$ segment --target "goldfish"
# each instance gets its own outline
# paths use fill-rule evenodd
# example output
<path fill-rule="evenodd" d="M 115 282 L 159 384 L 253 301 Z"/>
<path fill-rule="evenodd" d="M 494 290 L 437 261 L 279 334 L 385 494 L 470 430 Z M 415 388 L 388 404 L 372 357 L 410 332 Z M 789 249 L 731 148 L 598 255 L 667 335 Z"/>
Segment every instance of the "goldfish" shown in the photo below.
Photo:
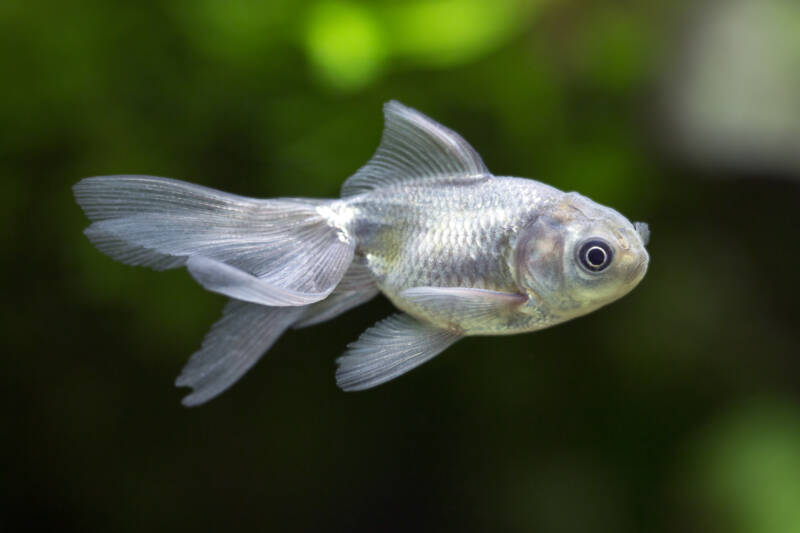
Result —
<path fill-rule="evenodd" d="M 331 319 L 383 293 L 399 311 L 366 330 L 337 361 L 336 382 L 345 391 L 363 390 L 385 383 L 428 361 L 464 337 L 480 335 L 507 335 L 540 330 L 587 314 L 629 293 L 647 272 L 649 228 L 575 192 L 564 192 L 533 179 L 493 176 L 475 150 L 461 136 L 419 112 L 394 100 L 384 105 L 384 131 L 374 156 L 342 184 L 340 199 L 277 198 L 252 199 L 168 178 L 130 175 L 87 177 L 74 186 L 75 199 L 92 223 L 84 232 L 97 250 L 123 263 L 161 270 L 182 267 L 205 289 L 229 297 L 221 319 L 214 324 L 175 382 L 193 390 L 181 401 L 188 406 L 200 405 L 228 389 L 252 367 L 287 329 L 308 327 Z"/>

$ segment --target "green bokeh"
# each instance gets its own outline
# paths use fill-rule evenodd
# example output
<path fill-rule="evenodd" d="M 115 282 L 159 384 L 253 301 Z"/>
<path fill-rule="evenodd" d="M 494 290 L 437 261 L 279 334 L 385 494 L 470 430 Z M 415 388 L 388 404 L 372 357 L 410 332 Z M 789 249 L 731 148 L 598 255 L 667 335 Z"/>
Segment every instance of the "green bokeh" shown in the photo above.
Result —
<path fill-rule="evenodd" d="M 710 510 L 717 512 L 726 528 L 718 527 L 714 530 L 747 533 L 787 533 L 800 531 L 800 416 L 800 408 L 794 401 L 752 400 L 723 417 L 701 434 L 693 450 L 693 469 L 695 474 L 691 480 Z"/>
<path fill-rule="evenodd" d="M 373 12 L 365 7 L 339 2 L 325 2 L 313 7 L 309 18 L 307 34 L 307 50 L 310 58 L 326 82 L 343 89 L 357 89 L 374 80 L 383 66 L 387 53 L 387 43 Z"/>

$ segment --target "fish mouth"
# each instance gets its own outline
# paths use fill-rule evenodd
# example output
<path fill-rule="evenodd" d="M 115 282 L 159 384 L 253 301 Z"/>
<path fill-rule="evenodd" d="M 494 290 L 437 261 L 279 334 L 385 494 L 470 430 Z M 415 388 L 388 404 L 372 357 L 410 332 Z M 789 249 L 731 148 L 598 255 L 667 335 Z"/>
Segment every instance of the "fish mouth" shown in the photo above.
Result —
<path fill-rule="evenodd" d="M 630 283 L 633 282 L 637 283 L 645 276 L 649 263 L 649 253 L 643 252 L 637 262 L 629 267 L 625 276 L 626 282 Z"/>
<path fill-rule="evenodd" d="M 642 272 L 646 271 L 649 265 L 649 256 L 644 256 L 639 262 L 636 268 L 637 271 L 642 271 Z"/>
<path fill-rule="evenodd" d="M 648 268 L 649 264 L 649 255 L 645 252 L 639 261 L 634 270 L 635 274 L 634 277 L 639 279 L 643 278 Z"/>

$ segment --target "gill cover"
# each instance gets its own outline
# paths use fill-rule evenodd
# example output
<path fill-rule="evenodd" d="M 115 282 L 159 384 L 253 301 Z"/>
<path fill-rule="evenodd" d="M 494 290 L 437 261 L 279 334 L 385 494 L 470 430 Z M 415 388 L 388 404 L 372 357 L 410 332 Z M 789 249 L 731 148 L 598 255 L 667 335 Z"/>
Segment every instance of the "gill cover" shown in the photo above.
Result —
<path fill-rule="evenodd" d="M 539 298 L 546 299 L 551 295 L 561 292 L 565 284 L 563 259 L 564 249 L 564 233 L 562 223 L 555 218 L 545 215 L 539 215 L 521 230 L 516 243 L 514 252 L 517 282 L 523 290 L 530 291 L 536 294 Z"/>

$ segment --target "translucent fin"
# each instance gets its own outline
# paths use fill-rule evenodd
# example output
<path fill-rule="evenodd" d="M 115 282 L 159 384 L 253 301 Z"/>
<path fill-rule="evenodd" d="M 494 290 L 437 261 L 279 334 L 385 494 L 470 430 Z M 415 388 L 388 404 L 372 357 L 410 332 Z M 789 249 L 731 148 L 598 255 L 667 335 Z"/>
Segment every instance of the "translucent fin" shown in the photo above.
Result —
<path fill-rule="evenodd" d="M 366 266 L 354 261 L 351 265 L 334 291 L 329 297 L 308 307 L 302 317 L 294 324 L 293 328 L 302 328 L 321 323 L 331 319 L 345 312 L 374 298 L 379 292 L 371 272 Z"/>
<path fill-rule="evenodd" d="M 335 292 L 361 291 L 371 288 L 375 286 L 375 278 L 370 269 L 363 262 L 364 258 L 356 258 L 350 265 L 336 288 Z"/>
<path fill-rule="evenodd" d="M 490 174 L 478 153 L 457 133 L 441 125 L 419 112 L 396 101 L 391 101 L 384 105 L 385 126 L 379 146 L 371 160 L 344 183 L 341 194 L 345 197 L 419 178 L 434 178 L 463 181 L 486 180 Z"/>
<path fill-rule="evenodd" d="M 433 358 L 462 337 L 459 334 L 423 323 L 405 314 L 397 314 L 381 321 L 364 332 L 358 340 L 348 346 L 348 351 L 337 360 L 338 366 L 336 377 L 339 387 L 347 391 L 363 390 L 376 386 L 399 376 Z"/>
<path fill-rule="evenodd" d="M 238 380 L 250 369 L 281 335 L 303 312 L 302 308 L 272 308 L 235 300 L 231 300 L 226 306 L 222 318 L 214 324 L 204 339 L 201 350 L 194 353 L 175 382 L 177 386 L 189 386 L 194 391 L 181 401 L 185 406 L 195 406 L 203 403 L 220 394 Z"/>
<path fill-rule="evenodd" d="M 365 303 L 375 297 L 380 292 L 376 287 L 372 287 L 359 292 L 335 292 L 326 299 L 309 306 L 304 314 L 293 326 L 297 329 L 315 325 L 330 320 L 351 309 Z"/>
<path fill-rule="evenodd" d="M 219 191 L 214 189 L 169 178 L 134 175 L 116 175 L 85 178 L 76 184 L 73 189 L 77 201 L 91 221 L 98 221 L 123 218 L 149 213 L 171 214 L 177 217 L 198 217 L 204 222 L 215 220 L 224 223 L 225 229 L 234 229 L 236 221 L 247 222 L 264 203 L 269 201 L 253 199 Z"/>
<path fill-rule="evenodd" d="M 327 297 L 333 289 L 333 284 L 328 290 L 321 292 L 300 292 L 287 289 L 271 284 L 269 280 L 256 277 L 248 273 L 221 262 L 200 256 L 195 256 L 188 259 L 186 266 L 193 278 L 206 289 L 233 298 L 265 306 L 302 306 L 321 301 Z"/>
<path fill-rule="evenodd" d="M 650 232 L 649 225 L 644 222 L 634 222 L 633 225 L 635 230 L 639 235 L 642 241 L 643 245 L 648 245 L 650 238 Z"/>
<path fill-rule="evenodd" d="M 425 310 L 430 316 L 448 319 L 454 317 L 465 319 L 479 320 L 513 312 L 520 306 L 527 302 L 527 297 L 519 294 L 472 288 L 436 287 L 413 287 L 402 292 L 401 296 Z"/>
<path fill-rule="evenodd" d="M 238 299 L 245 285 L 251 295 L 260 292 L 261 296 L 247 300 L 268 305 L 301 305 L 325 298 L 336 286 L 352 260 L 354 244 L 342 230 L 333 226 L 317 209 L 328 201 L 296 199 L 254 200 L 171 179 L 142 176 L 108 176 L 81 180 L 74 188 L 76 199 L 93 223 L 86 231 L 87 236 L 103 252 L 120 261 L 162 269 L 184 265 L 191 257 L 201 257 L 212 261 L 199 261 L 196 277 L 208 280 L 207 288 Z M 245 277 L 263 279 L 258 291 L 243 281 Z M 226 281 L 222 279 L 226 274 L 232 277 Z"/>
<path fill-rule="evenodd" d="M 180 267 L 186 263 L 186 258 L 181 256 L 175 256 L 159 253 L 149 248 L 133 245 L 123 239 L 103 231 L 94 223 L 83 232 L 95 247 L 104 254 L 126 264 L 137 266 L 144 266 L 160 271 Z"/>

